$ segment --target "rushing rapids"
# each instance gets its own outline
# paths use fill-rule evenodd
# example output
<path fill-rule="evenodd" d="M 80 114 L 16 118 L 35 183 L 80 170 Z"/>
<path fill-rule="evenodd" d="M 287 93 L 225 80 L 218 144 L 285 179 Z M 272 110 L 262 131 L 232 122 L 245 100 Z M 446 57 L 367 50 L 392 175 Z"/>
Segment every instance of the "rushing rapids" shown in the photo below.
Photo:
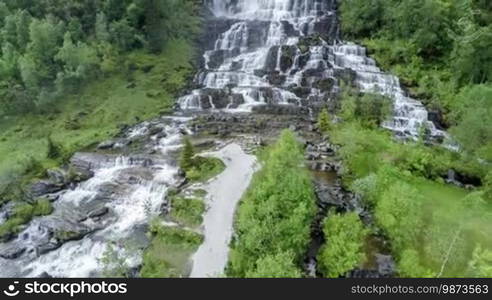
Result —
<path fill-rule="evenodd" d="M 144 139 L 147 143 L 145 152 L 154 154 L 137 156 L 103 155 L 84 153 L 75 155 L 76 164 L 86 164 L 95 173 L 90 179 L 73 188 L 62 191 L 57 195 L 51 195 L 54 199 L 54 214 L 34 219 L 14 240 L 0 245 L 0 277 L 31 277 L 44 276 L 67 277 L 87 277 L 100 276 L 103 265 L 102 260 L 109 246 L 116 252 L 137 249 L 132 253 L 126 253 L 125 257 L 129 266 L 137 266 L 140 262 L 140 250 L 147 245 L 145 224 L 166 205 L 164 196 L 169 188 L 178 184 L 178 168 L 169 154 L 180 147 L 182 134 L 186 133 L 185 120 L 165 118 L 152 123 L 146 122 L 130 129 L 115 147 L 115 149 L 138 139 Z"/>
<path fill-rule="evenodd" d="M 384 73 L 377 67 L 375 61 L 367 56 L 363 47 L 341 41 L 339 35 L 339 25 L 336 13 L 336 0 L 207 0 L 208 4 L 215 17 L 216 27 L 226 31 L 215 33 L 215 41 L 204 54 L 204 69 L 196 76 L 196 82 L 199 88 L 179 100 L 181 110 L 207 110 L 242 111 L 261 110 L 260 106 L 297 106 L 307 111 L 327 105 L 332 105 L 339 89 L 339 83 L 341 79 L 350 81 L 363 92 L 379 93 L 389 97 L 394 101 L 394 115 L 392 119 L 385 122 L 384 127 L 394 131 L 396 135 L 405 138 L 416 138 L 424 127 L 432 138 L 441 140 L 446 136 L 428 119 L 428 113 L 421 103 L 407 96 L 400 86 L 398 78 Z"/>

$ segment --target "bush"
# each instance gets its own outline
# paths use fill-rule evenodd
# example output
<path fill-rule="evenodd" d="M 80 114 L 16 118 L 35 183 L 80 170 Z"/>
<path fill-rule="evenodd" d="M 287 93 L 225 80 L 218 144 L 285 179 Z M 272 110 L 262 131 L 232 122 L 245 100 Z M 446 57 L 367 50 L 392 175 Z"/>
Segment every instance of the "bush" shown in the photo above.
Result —
<path fill-rule="evenodd" d="M 192 181 L 205 181 L 223 172 L 226 166 L 221 160 L 216 158 L 210 157 L 204 157 L 196 156 L 196 152 L 189 138 L 185 137 L 183 142 L 184 144 L 183 151 L 182 149 L 179 162 L 182 170 L 186 172 L 186 177 Z"/>
<path fill-rule="evenodd" d="M 365 256 L 363 248 L 368 231 L 364 227 L 359 217 L 356 213 L 348 213 L 344 215 L 331 213 L 326 219 L 323 228 L 324 234 L 327 240 L 326 244 L 322 248 L 318 256 L 319 268 L 326 277 L 336 278 L 340 276 L 344 276 L 348 271 L 352 270 L 363 262 Z"/>
<path fill-rule="evenodd" d="M 383 0 L 342 0 L 340 8 L 343 33 L 351 37 L 362 37 L 370 35 L 373 31 L 378 29 L 382 26 L 385 12 L 384 6 L 386 5 Z"/>
<path fill-rule="evenodd" d="M 345 87 L 342 96 L 342 105 L 340 114 L 345 121 L 351 121 L 358 120 L 364 127 L 374 128 L 381 125 L 385 121 L 388 119 L 392 111 L 393 104 L 392 100 L 382 95 L 369 93 L 360 94 L 350 88 Z"/>
<path fill-rule="evenodd" d="M 247 278 L 300 278 L 302 275 L 298 267 L 294 264 L 295 258 L 292 252 L 282 252 L 274 255 L 268 255 L 259 259 L 256 263 L 257 267 L 254 271 L 249 271 L 246 275 Z"/>
<path fill-rule="evenodd" d="M 427 278 L 435 277 L 435 274 L 421 265 L 419 254 L 416 250 L 412 249 L 406 249 L 401 253 L 400 258 L 398 262 L 398 272 L 401 277 L 410 278 L 420 278 L 424 277 Z"/>
<path fill-rule="evenodd" d="M 320 113 L 318 119 L 318 127 L 322 133 L 327 133 L 329 130 L 331 126 L 331 123 L 330 116 L 327 109 L 325 107 Z"/>
<path fill-rule="evenodd" d="M 185 226 L 190 227 L 197 227 L 204 221 L 202 216 L 205 210 L 205 205 L 203 200 L 194 198 L 187 198 L 176 196 L 171 198 L 171 210 L 170 214 L 171 220 Z"/>
<path fill-rule="evenodd" d="M 454 111 L 453 115 L 457 124 L 450 130 L 466 152 L 479 154 L 483 158 L 492 160 L 492 155 L 490 151 L 492 148 L 492 85 L 478 85 L 463 89 L 457 96 L 453 105 Z"/>
<path fill-rule="evenodd" d="M 187 266 L 189 256 L 197 250 L 199 246 L 203 241 L 203 237 L 196 233 L 173 227 L 167 227 L 159 224 L 158 220 L 154 220 L 151 226 L 152 242 L 148 249 L 145 250 L 143 257 L 143 265 L 140 273 L 142 278 L 157 278 L 180 277 L 186 276 Z"/>
<path fill-rule="evenodd" d="M 470 277 L 481 278 L 492 278 L 492 251 L 488 249 L 483 248 L 481 245 L 477 245 L 473 252 L 472 258 L 469 264 L 469 268 L 468 273 Z"/>
<path fill-rule="evenodd" d="M 32 205 L 28 203 L 20 203 L 15 206 L 13 211 L 13 215 L 7 219 L 7 221 L 0 225 L 0 240 L 5 239 L 10 235 L 17 234 L 20 230 L 22 225 L 26 224 L 31 221 L 33 217 L 38 216 L 42 216 L 51 214 L 53 210 L 50 200 L 40 199 Z"/>
<path fill-rule="evenodd" d="M 49 136 L 47 139 L 47 146 L 48 150 L 47 157 L 51 159 L 57 159 L 62 158 L 64 154 L 62 146 L 58 143 L 55 143 L 51 137 Z"/>
<path fill-rule="evenodd" d="M 385 232 L 391 240 L 393 249 L 398 253 L 409 247 L 411 247 L 418 242 L 418 238 L 423 228 L 423 217 L 421 208 L 422 202 L 421 193 L 410 185 L 403 182 L 395 182 L 388 187 L 387 191 L 383 192 L 376 206 L 375 215 L 377 222 Z"/>
<path fill-rule="evenodd" d="M 39 199 L 36 203 L 33 210 L 33 215 L 36 216 L 41 216 L 50 215 L 53 211 L 53 207 L 51 203 L 48 199 Z"/>

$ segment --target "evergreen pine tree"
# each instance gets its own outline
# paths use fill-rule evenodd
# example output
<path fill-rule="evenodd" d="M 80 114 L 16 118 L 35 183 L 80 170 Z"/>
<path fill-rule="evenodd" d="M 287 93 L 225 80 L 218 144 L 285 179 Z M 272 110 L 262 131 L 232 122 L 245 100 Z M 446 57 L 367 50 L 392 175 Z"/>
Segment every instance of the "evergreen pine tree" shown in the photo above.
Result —
<path fill-rule="evenodd" d="M 318 126 L 320 130 L 323 133 L 327 133 L 325 132 L 329 131 L 331 124 L 330 117 L 327 109 L 325 107 L 321 112 L 318 118 Z"/>
<path fill-rule="evenodd" d="M 195 150 L 189 138 L 185 136 L 184 141 L 184 148 L 181 154 L 180 163 L 180 167 L 185 171 L 186 171 L 190 170 L 193 166 L 193 159 L 195 155 Z"/>

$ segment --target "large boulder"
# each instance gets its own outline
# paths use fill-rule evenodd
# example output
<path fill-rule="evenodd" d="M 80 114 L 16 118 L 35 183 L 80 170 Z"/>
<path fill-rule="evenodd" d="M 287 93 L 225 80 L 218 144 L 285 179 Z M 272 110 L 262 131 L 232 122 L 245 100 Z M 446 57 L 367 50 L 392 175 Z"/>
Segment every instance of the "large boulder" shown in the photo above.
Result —
<path fill-rule="evenodd" d="M 41 180 L 31 184 L 28 189 L 29 198 L 32 199 L 38 198 L 44 195 L 49 194 L 55 193 L 60 191 L 65 187 L 65 183 L 57 183 L 50 180 Z"/>
<path fill-rule="evenodd" d="M 24 246 L 20 243 L 11 243 L 9 244 L 4 244 L 0 245 L 0 257 L 6 259 L 13 260 L 11 259 L 16 259 L 22 255 L 26 250 L 26 247 Z"/>

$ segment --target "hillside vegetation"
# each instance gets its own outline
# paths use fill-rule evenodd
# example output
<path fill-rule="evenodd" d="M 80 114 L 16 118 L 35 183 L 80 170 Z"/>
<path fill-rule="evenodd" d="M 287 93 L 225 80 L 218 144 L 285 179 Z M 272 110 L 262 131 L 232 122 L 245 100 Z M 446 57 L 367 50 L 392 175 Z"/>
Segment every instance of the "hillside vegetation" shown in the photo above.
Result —
<path fill-rule="evenodd" d="M 45 0 L 0 0 L 0 204 L 15 200 L 15 212 L 0 228 L 0 237 L 13 235 L 34 216 L 51 213 L 51 208 L 47 207 L 39 212 L 38 204 L 25 203 L 26 185 L 35 179 L 44 177 L 47 169 L 54 168 L 65 162 L 74 153 L 115 135 L 123 128 L 141 121 L 172 111 L 178 91 L 183 89 L 194 72 L 194 38 L 198 32 L 200 22 L 197 1 L 185 0 L 81 0 L 67 1 Z"/>
<path fill-rule="evenodd" d="M 378 120 L 385 118 L 368 114 L 366 110 L 354 109 L 363 103 L 362 96 L 355 92 L 344 92 L 342 109 L 338 114 L 344 120 L 323 130 L 332 142 L 340 146 L 338 155 L 344 164 L 343 180 L 346 187 L 361 196 L 364 203 L 374 215 L 374 222 L 369 228 L 372 235 L 383 236 L 390 242 L 391 250 L 397 261 L 397 273 L 403 277 L 490 277 L 490 255 L 492 251 L 491 229 L 492 201 L 490 194 L 490 185 L 468 189 L 461 188 L 445 181 L 449 169 L 474 173 L 478 170 L 487 170 L 487 165 L 477 163 L 475 168 L 463 163 L 463 154 L 450 151 L 438 146 L 425 145 L 425 140 L 403 143 L 395 140 L 390 132 L 380 129 Z M 354 220 L 350 221 L 350 226 L 344 224 L 343 220 L 329 215 L 326 223 L 327 245 L 319 258 L 329 277 L 342 275 L 365 262 L 362 247 L 365 237 Z M 339 242 L 339 236 L 343 236 L 347 244 Z M 373 101 L 383 101 L 376 96 L 372 96 Z M 327 117 L 320 116 L 320 123 Z"/>
<path fill-rule="evenodd" d="M 492 2 L 479 0 L 421 0 L 411 1 L 389 0 L 342 0 L 340 8 L 344 39 L 357 41 L 367 46 L 371 54 L 382 67 L 399 76 L 412 95 L 423 100 L 429 109 L 441 114 L 441 125 L 447 128 L 459 145 L 459 151 L 453 152 L 440 147 L 424 145 L 424 141 L 403 144 L 393 141 L 390 134 L 367 124 L 347 103 L 361 103 L 359 94 L 348 91 L 344 96 L 345 108 L 340 113 L 344 121 L 325 130 L 334 142 L 342 146 L 340 154 L 347 168 L 344 177 L 346 185 L 362 196 L 374 213 L 376 221 L 375 233 L 385 235 L 391 242 L 392 250 L 398 261 L 398 271 L 401 276 L 416 277 L 454 277 L 459 276 L 490 277 L 492 247 L 490 218 L 492 211 L 492 53 Z M 450 169 L 456 171 L 475 184 L 475 188 L 463 189 L 444 182 Z"/>
<path fill-rule="evenodd" d="M 45 169 L 57 165 L 76 151 L 95 143 L 115 134 L 124 126 L 168 112 L 172 109 L 177 92 L 184 87 L 193 72 L 192 60 L 195 54 L 192 43 L 199 29 L 198 2 L 190 0 L 85 0 L 64 1 L 42 0 L 0 0 L 0 191 L 12 181 L 28 172 L 30 177 L 43 175 Z"/>
<path fill-rule="evenodd" d="M 492 50 L 492 2 L 487 0 L 416 0 L 412 1 L 390 0 L 342 0 L 340 10 L 344 38 L 348 40 L 356 40 L 367 46 L 371 53 L 382 67 L 395 73 L 417 98 L 424 100 L 429 108 L 442 114 L 441 124 L 449 128 L 453 136 L 460 144 L 466 154 L 492 161 Z"/>

